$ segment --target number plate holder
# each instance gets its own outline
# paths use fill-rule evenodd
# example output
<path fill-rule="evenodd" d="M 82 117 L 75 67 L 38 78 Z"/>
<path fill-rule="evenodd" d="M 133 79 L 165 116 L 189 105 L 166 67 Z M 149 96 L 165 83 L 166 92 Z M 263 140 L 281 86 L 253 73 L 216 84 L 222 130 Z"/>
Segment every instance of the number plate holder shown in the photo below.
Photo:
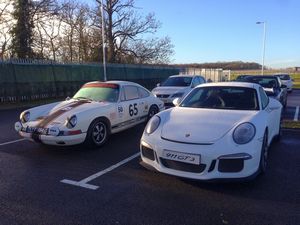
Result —
<path fill-rule="evenodd" d="M 201 157 L 200 155 L 195 154 L 185 153 L 173 151 L 167 150 L 163 150 L 163 154 L 162 157 L 166 159 L 182 162 L 188 163 L 191 164 L 200 165 Z"/>

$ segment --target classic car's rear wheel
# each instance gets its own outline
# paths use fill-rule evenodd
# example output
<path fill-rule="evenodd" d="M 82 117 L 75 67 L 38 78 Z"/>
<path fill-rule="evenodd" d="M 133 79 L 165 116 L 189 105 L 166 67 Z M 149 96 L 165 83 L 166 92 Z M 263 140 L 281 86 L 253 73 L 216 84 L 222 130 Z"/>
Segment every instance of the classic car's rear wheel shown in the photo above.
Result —
<path fill-rule="evenodd" d="M 148 115 L 148 120 L 152 118 L 155 114 L 159 112 L 159 110 L 157 106 L 156 105 L 152 105 L 149 110 Z"/>
<path fill-rule="evenodd" d="M 268 139 L 267 130 L 264 135 L 263 140 L 261 151 L 261 155 L 259 169 L 260 167 L 260 173 L 263 174 L 266 172 L 267 167 L 268 151 Z"/>
<path fill-rule="evenodd" d="M 103 145 L 107 140 L 110 133 L 108 123 L 103 119 L 95 119 L 90 125 L 88 130 L 87 135 L 85 142 L 88 146 L 95 147 L 99 147 Z"/>

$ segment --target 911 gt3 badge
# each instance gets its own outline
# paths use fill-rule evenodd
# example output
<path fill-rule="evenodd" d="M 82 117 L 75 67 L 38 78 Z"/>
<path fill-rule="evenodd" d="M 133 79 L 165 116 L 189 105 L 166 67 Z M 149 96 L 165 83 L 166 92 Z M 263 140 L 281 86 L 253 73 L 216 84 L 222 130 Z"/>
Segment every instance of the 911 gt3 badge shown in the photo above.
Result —
<path fill-rule="evenodd" d="M 190 134 L 185 134 L 186 139 L 188 137 L 190 137 Z"/>

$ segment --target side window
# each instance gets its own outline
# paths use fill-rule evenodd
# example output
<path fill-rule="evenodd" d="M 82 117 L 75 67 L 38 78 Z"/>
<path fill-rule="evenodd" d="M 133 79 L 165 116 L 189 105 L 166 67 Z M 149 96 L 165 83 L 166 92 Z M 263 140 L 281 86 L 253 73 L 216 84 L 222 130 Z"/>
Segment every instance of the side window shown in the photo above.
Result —
<path fill-rule="evenodd" d="M 125 101 L 126 100 L 125 95 L 124 87 L 123 89 L 122 87 L 120 94 L 120 101 Z"/>
<path fill-rule="evenodd" d="M 198 77 L 194 77 L 192 84 L 192 87 L 195 87 L 200 84 L 199 82 L 199 78 Z"/>
<path fill-rule="evenodd" d="M 269 102 L 269 99 L 262 87 L 259 88 L 259 89 L 261 101 L 262 103 L 262 109 L 265 109 L 267 106 Z"/>
<path fill-rule="evenodd" d="M 205 83 L 205 79 L 201 77 L 199 77 L 200 81 L 200 85 L 201 84 Z"/>
<path fill-rule="evenodd" d="M 139 92 L 139 97 L 141 98 L 145 98 L 149 96 L 150 95 L 148 91 L 142 88 L 138 88 Z"/>
<path fill-rule="evenodd" d="M 134 86 L 125 86 L 124 88 L 125 96 L 126 100 L 131 100 L 140 98 L 139 97 L 139 95 L 138 88 Z"/>

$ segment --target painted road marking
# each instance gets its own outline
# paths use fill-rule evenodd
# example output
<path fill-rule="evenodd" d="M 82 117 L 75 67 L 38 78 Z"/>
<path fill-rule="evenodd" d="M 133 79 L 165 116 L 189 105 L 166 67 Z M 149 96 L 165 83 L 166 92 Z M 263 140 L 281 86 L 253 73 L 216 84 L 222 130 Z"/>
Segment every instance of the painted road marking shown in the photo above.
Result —
<path fill-rule="evenodd" d="M 24 139 L 20 139 L 16 140 L 3 143 L 0 143 L 0 146 L 2 146 L 15 143 L 20 142 L 25 140 L 27 139 L 22 138 Z"/>
<path fill-rule="evenodd" d="M 296 109 L 294 117 L 294 121 L 298 121 L 299 110 L 299 106 L 297 106 Z"/>
<path fill-rule="evenodd" d="M 66 179 L 61 180 L 60 182 L 67 184 L 73 185 L 89 189 L 94 190 L 98 189 L 100 187 L 98 186 L 89 184 L 87 183 L 117 168 L 130 161 L 134 159 L 140 155 L 140 153 L 137 153 L 133 155 L 105 169 L 90 176 L 86 178 L 79 181 L 77 181 Z"/>

